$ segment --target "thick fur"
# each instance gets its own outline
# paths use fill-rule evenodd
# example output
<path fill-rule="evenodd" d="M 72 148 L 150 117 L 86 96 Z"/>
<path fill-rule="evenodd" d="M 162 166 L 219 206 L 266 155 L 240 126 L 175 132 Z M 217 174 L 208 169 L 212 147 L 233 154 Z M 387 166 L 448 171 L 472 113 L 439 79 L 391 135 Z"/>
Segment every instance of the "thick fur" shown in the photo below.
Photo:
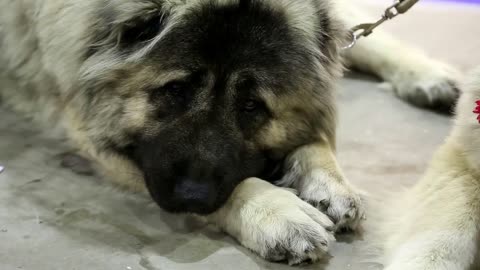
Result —
<path fill-rule="evenodd" d="M 90 159 L 107 178 L 120 185 L 138 191 L 148 191 L 162 207 L 179 210 L 162 195 L 166 181 L 158 181 L 159 165 L 173 162 L 176 153 L 206 163 L 215 163 L 217 174 L 234 179 L 222 183 L 222 192 L 213 192 L 216 198 L 222 195 L 215 205 L 193 211 L 201 212 L 247 247 L 269 260 L 287 260 L 292 264 L 316 260 L 326 253 L 334 231 L 345 227 L 355 229 L 363 215 L 363 207 L 358 193 L 346 180 L 335 159 L 335 85 L 342 72 L 341 46 L 348 44 L 346 30 L 365 19 L 349 9 L 350 5 L 324 0 L 194 0 L 190 1 L 174 0 L 64 0 L 0 0 L 0 96 L 5 104 L 20 112 L 61 125 L 82 155 Z M 421 107 L 448 107 L 456 100 L 455 74 L 422 54 L 378 32 L 346 53 L 348 63 L 356 68 L 373 74 L 391 83 L 399 97 Z M 167 97 L 174 106 L 178 96 L 162 96 L 152 102 L 150 88 L 161 88 L 192 74 L 177 65 L 193 67 L 211 65 L 201 77 L 202 94 L 215 87 L 220 72 L 226 72 L 224 105 L 209 115 L 218 121 L 213 124 L 201 117 L 213 104 L 206 94 L 195 96 L 194 108 L 184 117 L 168 118 L 178 107 L 165 109 Z M 247 63 L 244 69 L 265 85 L 274 84 L 281 94 L 266 86 L 258 90 L 257 96 L 269 110 L 270 115 L 256 113 L 254 120 L 246 121 L 235 111 L 236 122 L 231 115 L 240 101 L 233 99 L 243 93 L 234 89 L 243 75 L 239 70 L 225 71 L 224 63 Z M 243 146 L 251 158 L 265 149 L 283 169 L 283 179 L 269 183 L 256 177 L 241 182 L 234 176 L 257 177 L 261 169 L 255 166 L 265 163 L 265 157 L 244 161 L 222 147 Z M 238 10 L 258 20 L 246 24 L 250 29 L 231 28 L 249 41 L 245 44 L 224 36 L 215 30 L 236 15 L 220 17 L 219 13 Z M 205 42 L 216 50 L 203 47 L 212 56 L 197 60 L 198 52 L 189 52 L 191 45 L 202 39 L 201 30 L 195 25 L 206 26 L 204 34 L 218 34 Z M 271 57 L 264 51 L 249 50 L 241 52 L 258 53 L 256 57 L 222 50 L 236 45 L 256 48 L 265 46 L 281 57 Z M 197 200 L 205 192 L 194 189 L 200 184 L 188 182 L 180 188 L 190 199 Z M 252 169 L 252 173 L 234 166 L 222 166 L 216 163 L 230 159 Z M 196 30 L 185 36 L 184 29 Z M 221 60 L 214 63 L 207 62 L 216 57 Z M 226 125 L 226 132 L 215 128 Z M 234 23 L 246 22 L 239 17 Z M 215 28 L 208 25 L 215 19 Z M 260 67 L 248 65 L 261 62 Z M 213 190 L 219 186 L 208 183 Z M 175 84 L 168 89 L 177 90 Z M 281 30 L 290 35 L 280 35 Z"/>
<path fill-rule="evenodd" d="M 454 128 L 446 142 L 438 151 L 432 161 L 428 170 L 423 178 L 413 189 L 408 191 L 400 198 L 395 199 L 395 204 L 388 209 L 387 213 L 395 213 L 395 216 L 387 216 L 387 222 L 383 223 L 381 228 L 387 237 L 385 244 L 387 270 L 409 269 L 414 270 L 458 270 L 479 269 L 478 258 L 478 252 L 480 221 L 480 125 L 476 119 L 477 115 L 471 112 L 476 108 L 475 101 L 480 100 L 480 68 L 472 74 L 471 79 L 465 86 L 457 108 L 457 115 Z"/>

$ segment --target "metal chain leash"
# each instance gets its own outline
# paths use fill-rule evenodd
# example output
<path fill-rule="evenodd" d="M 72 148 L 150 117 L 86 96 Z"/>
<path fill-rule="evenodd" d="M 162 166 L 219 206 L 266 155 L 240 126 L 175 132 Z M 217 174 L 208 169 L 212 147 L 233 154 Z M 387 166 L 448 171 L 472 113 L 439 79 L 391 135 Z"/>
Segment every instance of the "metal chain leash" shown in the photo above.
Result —
<path fill-rule="evenodd" d="M 360 38 L 369 36 L 373 31 L 375 29 L 385 22 L 394 18 L 400 14 L 406 13 L 410 8 L 416 4 L 420 0 L 395 0 L 394 4 L 388 7 L 385 11 L 381 18 L 377 21 L 373 23 L 367 23 L 361 24 L 356 26 L 351 29 L 352 42 L 348 45 L 341 49 L 349 49 L 355 46 L 355 45 Z"/>

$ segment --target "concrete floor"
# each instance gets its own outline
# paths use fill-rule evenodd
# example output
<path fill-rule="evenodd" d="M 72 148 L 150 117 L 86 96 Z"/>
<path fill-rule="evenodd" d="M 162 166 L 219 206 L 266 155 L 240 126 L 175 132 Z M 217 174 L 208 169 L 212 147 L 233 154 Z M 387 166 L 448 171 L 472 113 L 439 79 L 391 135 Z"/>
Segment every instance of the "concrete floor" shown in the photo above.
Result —
<path fill-rule="evenodd" d="M 147 198 L 137 195 L 120 192 L 103 184 L 97 177 L 78 175 L 61 166 L 61 155 L 71 150 L 62 140 L 40 130 L 30 122 L 4 109 L 0 109 L 0 164 L 6 167 L 0 175 L 0 269 L 11 270 L 19 269 L 34 270 L 108 270 L 233 269 L 292 269 L 287 266 L 265 262 L 238 245 L 230 238 L 212 228 L 185 217 L 175 217 L 162 212 Z M 379 88 L 377 81 L 355 75 L 351 75 L 342 81 L 342 90 L 339 94 L 340 107 L 339 158 L 347 175 L 355 185 L 375 195 L 382 191 L 396 191 L 413 184 L 423 172 L 433 152 L 442 142 L 448 133 L 451 123 L 449 117 L 414 108 L 393 97 L 390 93 Z M 331 256 L 326 262 L 306 267 L 306 269 L 380 269 L 379 265 L 365 262 L 365 242 L 361 236 L 342 236 L 332 249 Z M 429 47 L 433 34 L 427 42 L 420 39 L 421 33 L 408 34 L 404 29 L 401 38 L 420 40 L 421 46 L 433 54 L 454 64 L 463 70 L 473 67 L 475 57 L 465 57 L 472 43 L 452 39 L 452 43 L 465 46 L 453 55 L 447 54 L 447 45 Z M 459 10 L 456 14 L 471 14 L 460 17 L 464 27 L 470 27 L 475 20 L 473 14 L 480 14 L 479 8 L 473 13 L 470 7 Z M 428 13 L 431 18 L 441 18 L 445 8 L 434 11 L 426 4 L 412 20 L 418 19 Z M 384 5 L 371 2 L 372 7 Z M 389 29 L 399 27 L 391 25 Z"/>

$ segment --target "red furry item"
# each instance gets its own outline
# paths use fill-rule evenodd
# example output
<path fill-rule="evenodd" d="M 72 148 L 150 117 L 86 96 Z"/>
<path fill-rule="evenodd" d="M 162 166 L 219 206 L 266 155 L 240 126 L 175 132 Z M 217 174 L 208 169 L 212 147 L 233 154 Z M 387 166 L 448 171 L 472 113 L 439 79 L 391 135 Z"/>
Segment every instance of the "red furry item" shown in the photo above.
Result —
<path fill-rule="evenodd" d="M 479 100 L 475 102 L 477 103 L 476 104 L 477 106 L 473 112 L 473 113 L 478 114 L 477 119 L 479 122 L 480 124 L 480 100 Z"/>

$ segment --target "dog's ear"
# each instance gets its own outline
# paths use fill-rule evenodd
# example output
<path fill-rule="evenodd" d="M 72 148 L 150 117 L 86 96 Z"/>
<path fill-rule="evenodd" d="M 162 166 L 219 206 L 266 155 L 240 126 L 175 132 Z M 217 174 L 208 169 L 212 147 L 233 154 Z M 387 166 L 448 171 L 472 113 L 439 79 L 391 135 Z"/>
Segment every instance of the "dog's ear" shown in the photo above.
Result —
<path fill-rule="evenodd" d="M 101 49 L 110 49 L 114 47 L 121 50 L 126 50 L 143 44 L 151 40 L 161 33 L 166 26 L 169 20 L 172 7 L 164 1 L 154 0 L 141 0 L 137 1 L 117 0 L 109 0 L 107 4 L 100 9 L 97 13 L 98 17 L 92 28 L 96 30 L 95 39 L 91 41 L 90 49 L 92 54 Z"/>
<path fill-rule="evenodd" d="M 322 6 L 325 4 L 318 3 L 318 9 L 317 13 L 318 17 L 317 26 L 317 44 L 322 56 L 321 58 L 321 62 L 328 65 L 335 65 L 342 62 L 343 47 L 348 44 L 349 32 L 344 24 L 337 18 L 336 14 L 329 9 L 328 6 Z M 326 69 L 329 71 L 336 72 L 339 68 L 333 67 Z"/>
<path fill-rule="evenodd" d="M 159 7 L 153 10 L 143 10 L 139 11 L 133 16 L 127 20 L 116 23 L 115 27 L 116 27 L 115 31 L 117 35 L 117 39 L 118 43 L 122 48 L 126 48 L 150 41 L 159 34 L 164 28 L 167 22 L 169 16 L 169 12 Z"/>

